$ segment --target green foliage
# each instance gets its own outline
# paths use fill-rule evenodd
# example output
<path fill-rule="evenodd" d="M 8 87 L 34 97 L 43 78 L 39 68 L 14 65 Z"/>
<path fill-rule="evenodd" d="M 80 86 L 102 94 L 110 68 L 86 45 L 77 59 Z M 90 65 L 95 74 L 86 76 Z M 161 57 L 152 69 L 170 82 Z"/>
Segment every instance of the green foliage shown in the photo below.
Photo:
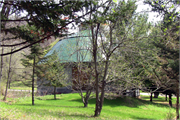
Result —
<path fill-rule="evenodd" d="M 162 34 L 166 35 L 162 37 L 157 39 L 154 43 L 154 45 L 158 48 L 160 48 L 159 55 L 163 59 L 168 62 L 169 65 L 165 65 L 166 63 L 162 63 L 166 66 L 166 69 L 168 69 L 167 67 L 172 68 L 172 70 L 176 71 L 175 74 L 178 71 L 179 65 L 177 61 L 178 61 L 179 57 L 179 49 L 178 45 L 179 45 L 177 41 L 179 40 L 177 39 L 179 35 L 177 34 L 180 34 L 175 32 L 180 30 L 176 29 L 176 25 L 178 25 L 178 20 L 176 19 L 171 19 L 177 15 L 170 13 L 172 12 L 167 12 L 164 17 L 162 24 L 160 27 L 163 30 L 158 32 L 158 33 L 164 35 Z M 173 33 L 168 33 L 171 31 Z M 173 6 L 172 8 L 174 8 Z M 166 9 L 165 7 L 164 9 Z"/>
<path fill-rule="evenodd" d="M 90 14 L 92 12 L 97 10 L 97 8 L 95 8 L 90 11 L 89 10 L 89 6 L 92 5 L 96 6 L 97 2 L 93 1 L 62 1 L 64 0 L 56 1 L 55 0 L 51 1 L 2 1 L 1 4 L 3 7 L 1 16 L 1 20 L 2 24 L 1 23 L 2 32 L 7 34 L 8 33 L 12 34 L 15 38 L 19 38 L 24 40 L 26 40 L 17 44 L 13 44 L 13 46 L 23 45 L 22 47 L 13 52 L 16 52 L 33 45 L 34 44 L 42 42 L 51 38 L 51 36 L 60 37 L 65 36 L 69 28 L 67 26 L 72 23 L 72 28 L 75 28 L 75 24 L 77 24 L 81 23 L 83 19 L 85 19 L 86 15 Z M 13 25 L 11 27 L 5 28 L 5 23 L 9 23 L 10 21 Z M 19 16 L 14 19 L 11 19 L 8 15 L 12 14 L 16 14 L 16 16 Z M 82 15 L 77 15 L 78 12 L 83 11 L 86 9 L 86 13 Z M 19 20 L 20 24 L 16 24 L 12 23 Z M 2 54 L 5 55 L 10 54 L 11 52 L 10 52 Z M 24 17 L 21 15 L 25 13 Z M 26 43 L 31 43 L 29 44 Z"/>
<path fill-rule="evenodd" d="M 61 87 L 65 85 L 69 83 L 65 83 L 67 82 L 67 76 L 65 72 L 65 67 L 60 61 L 58 57 L 58 55 L 56 51 L 54 51 L 53 54 L 50 55 L 44 58 L 43 61 L 40 61 L 40 65 L 43 69 L 43 71 L 38 75 L 39 79 L 44 79 L 48 81 L 49 82 L 46 84 L 44 84 L 48 86 Z"/>
<path fill-rule="evenodd" d="M 23 54 L 25 58 L 26 56 L 26 59 L 21 59 L 22 63 L 25 67 L 33 67 L 33 62 L 34 58 L 36 58 L 35 61 L 36 66 L 37 64 L 41 59 L 43 54 L 43 52 L 40 46 L 39 47 L 39 43 L 37 44 L 36 44 L 32 46 L 31 47 L 31 52 L 29 55 Z"/>
<path fill-rule="evenodd" d="M 113 0 L 113 2 L 117 3 L 117 0 Z"/>
<path fill-rule="evenodd" d="M 23 1 L 14 3 L 13 2 L 14 6 L 15 12 L 20 12 L 24 10 L 25 11 L 29 14 L 25 17 L 29 19 L 28 24 L 36 26 L 37 29 L 43 29 L 45 33 L 51 32 L 55 32 L 53 31 L 58 29 L 58 25 L 63 26 L 64 26 L 71 20 L 75 18 L 76 17 L 72 14 L 79 11 L 84 7 L 86 7 L 92 2 L 84 1 L 86 2 L 78 1 L 58 1 L 58 3 L 55 3 L 55 1 Z M 67 16 L 70 18 L 68 19 L 62 20 L 58 20 L 63 16 Z"/>
<path fill-rule="evenodd" d="M 156 54 L 154 58 L 154 63 L 150 62 L 149 67 L 153 69 L 146 72 L 150 74 L 149 79 L 145 81 L 145 85 L 148 87 L 158 87 L 166 91 L 167 89 L 172 92 L 176 94 L 179 88 L 175 85 L 179 84 L 179 36 L 180 34 L 176 31 L 180 31 L 179 30 L 177 26 L 179 26 L 179 19 L 180 17 L 178 12 L 177 11 L 178 5 L 172 1 L 167 0 L 156 2 L 148 1 L 145 2 L 151 5 L 153 11 L 158 12 L 163 18 L 163 20 L 155 25 L 152 29 L 149 37 L 152 44 L 156 51 Z M 173 118 L 171 113 L 167 113 L 167 119 Z M 179 111 L 178 108 L 177 106 L 177 111 Z M 179 112 L 175 113 L 178 114 L 178 113 Z"/>
<path fill-rule="evenodd" d="M 138 76 L 145 76 L 145 74 L 141 74 L 145 71 L 144 70 L 141 66 L 147 62 L 142 62 L 142 55 L 145 59 L 151 56 L 148 56 L 148 54 L 152 56 L 153 52 L 145 52 L 153 45 L 149 46 L 148 41 L 148 39 L 144 39 L 147 37 L 147 33 L 148 33 L 151 25 L 147 22 L 147 18 L 148 18 L 146 14 L 136 15 L 134 15 L 135 11 L 137 7 L 135 3 L 135 1 L 120 1 L 119 3 L 110 5 L 109 7 L 111 11 L 112 7 L 114 11 L 115 12 L 109 11 L 105 14 L 107 15 L 106 25 L 102 25 L 100 31 L 100 32 L 104 38 L 105 35 L 106 39 L 102 38 L 102 40 L 100 40 L 100 44 L 98 52 L 102 50 L 103 55 L 106 56 L 101 58 L 103 62 L 99 62 L 98 65 L 98 69 L 100 69 L 99 74 L 102 74 L 99 76 L 103 76 L 105 69 L 105 64 L 104 66 L 105 61 L 108 61 L 108 72 L 105 80 L 106 80 L 107 85 L 111 86 L 113 89 L 122 92 L 123 90 L 130 89 L 136 87 L 136 88 L 140 86 L 141 84 L 140 77 Z M 106 59 L 108 55 L 109 59 Z M 145 54 L 148 53 L 146 57 Z M 101 52 L 99 53 L 101 56 Z"/>

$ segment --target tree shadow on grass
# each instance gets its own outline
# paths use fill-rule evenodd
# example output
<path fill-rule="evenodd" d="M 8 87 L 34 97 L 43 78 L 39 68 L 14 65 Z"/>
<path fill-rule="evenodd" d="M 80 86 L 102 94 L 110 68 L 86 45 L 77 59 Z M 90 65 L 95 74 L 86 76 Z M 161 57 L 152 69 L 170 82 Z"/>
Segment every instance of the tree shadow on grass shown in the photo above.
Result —
<path fill-rule="evenodd" d="M 161 97 L 155 98 L 153 96 L 152 100 L 155 101 L 165 101 L 165 98 Z M 150 96 L 141 96 L 141 98 L 148 100 L 150 100 Z"/>
<path fill-rule="evenodd" d="M 159 98 L 152 98 L 152 103 L 155 104 L 156 104 L 164 106 L 170 107 L 169 104 L 168 98 L 166 102 L 165 99 L 166 98 L 161 97 L 157 97 Z M 141 98 L 148 102 L 150 101 L 150 97 L 148 96 L 141 96 Z M 175 106 L 177 105 L 173 104 L 172 108 L 177 108 Z M 177 98 L 172 98 L 172 101 L 175 99 Z"/>
<path fill-rule="evenodd" d="M 40 98 L 36 98 L 36 99 L 41 100 L 63 100 L 60 98 L 53 99 L 52 97 L 52 99 L 48 98 L 49 99 L 42 98 L 44 99 Z"/>
<path fill-rule="evenodd" d="M 149 105 L 154 105 L 160 107 L 169 107 L 169 105 L 168 105 L 157 103 L 152 102 L 136 98 L 128 97 L 116 97 L 118 98 L 110 99 L 106 99 L 105 97 L 103 105 L 108 106 L 114 107 L 121 106 L 134 107 L 136 108 L 140 106 Z M 94 98 L 91 99 L 87 102 L 90 104 L 94 104 L 96 103 L 96 99 Z M 81 102 L 82 104 L 82 100 L 80 98 L 78 99 L 69 100 L 72 101 Z"/>
<path fill-rule="evenodd" d="M 61 108 L 72 108 L 77 110 L 80 109 L 84 108 L 82 104 L 82 106 L 71 106 L 71 104 L 67 106 L 66 104 L 66 106 L 62 104 L 58 104 L 56 105 L 48 103 L 48 104 L 39 103 L 35 103 L 34 107 L 32 104 L 16 104 L 16 106 L 25 106 L 23 107 L 29 106 L 33 106 L 31 107 L 26 107 L 28 108 L 22 111 L 26 113 L 27 114 L 32 114 L 32 113 L 28 111 L 31 111 L 35 113 L 37 111 L 41 111 L 40 116 L 44 116 L 46 115 L 54 117 L 54 118 L 63 119 L 63 117 L 73 119 L 79 119 L 95 118 L 88 115 L 92 115 L 90 114 L 86 114 L 82 112 L 78 112 L 72 110 L 72 112 L 68 113 L 67 111 L 63 112 L 63 109 L 56 110 L 54 109 Z M 148 101 L 135 98 L 127 97 L 118 97 L 114 99 L 107 99 L 105 98 L 104 102 L 104 106 L 118 107 L 119 106 L 136 107 L 143 105 L 156 105 L 159 107 L 168 107 L 168 105 L 163 105 L 155 103 L 152 103 Z M 147 116 L 141 117 L 130 115 L 128 116 L 133 119 L 147 119 L 151 120 L 148 118 L 145 117 Z M 66 100 L 70 102 L 69 103 L 73 102 L 78 102 L 82 103 L 82 101 L 79 97 L 79 99 Z M 89 100 L 89 104 L 93 104 L 94 105 L 96 100 L 94 99 L 96 98 L 93 98 Z M 41 99 L 44 101 L 49 101 L 54 99 Z M 94 107 L 87 107 L 91 109 L 92 109 L 92 113 L 93 115 L 93 111 Z M 56 100 L 59 101 L 61 101 L 61 99 Z M 47 109 L 51 107 L 51 109 Z M 99 119 L 98 117 L 97 119 Z"/>

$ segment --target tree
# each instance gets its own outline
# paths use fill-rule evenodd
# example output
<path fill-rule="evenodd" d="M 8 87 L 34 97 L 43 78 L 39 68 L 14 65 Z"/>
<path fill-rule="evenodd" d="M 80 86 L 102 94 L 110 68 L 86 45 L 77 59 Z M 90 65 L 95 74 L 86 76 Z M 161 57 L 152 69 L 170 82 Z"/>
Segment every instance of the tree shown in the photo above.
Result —
<path fill-rule="evenodd" d="M 42 68 L 43 66 L 43 72 L 42 70 L 38 76 L 39 78 L 37 79 L 43 79 L 47 82 L 42 85 L 49 86 L 53 86 L 54 88 L 54 99 L 56 99 L 56 87 L 62 87 L 69 84 L 70 83 L 65 83 L 67 82 L 67 78 L 68 78 L 66 74 L 65 73 L 65 66 L 59 59 L 56 51 L 55 50 L 52 54 L 44 58 L 42 62 L 39 63 Z"/>
<path fill-rule="evenodd" d="M 6 1 L 6 0 L 0 2 L 2 7 L 1 12 L 1 33 L 6 34 L 4 35 L 12 34 L 12 36 L 8 36 L 7 38 L 3 39 L 2 38 L 0 42 L 2 49 L 1 56 L 12 54 L 29 47 L 37 43 L 43 42 L 50 39 L 51 36 L 59 37 L 64 36 L 67 34 L 67 30 L 68 30 L 67 26 L 71 24 L 72 24 L 72 28 L 75 28 L 77 24 L 81 23 L 86 16 L 91 13 L 91 12 L 96 10 L 96 8 L 93 8 L 92 11 L 88 11 L 87 7 L 91 4 L 95 4 L 94 2 L 90 1 Z M 15 47 L 13 46 L 18 46 L 11 52 L 7 52 L 6 54 L 3 50 L 6 46 L 6 48 L 11 47 Z M 0 77 L 1 79 L 3 68 L 3 57 L 1 57 L 1 73 Z M 33 30 L 27 29 L 26 28 L 30 26 L 33 26 L 38 29 Z M 14 14 L 15 14 L 19 17 L 14 18 L 10 16 Z M 80 11 L 85 11 L 80 15 L 76 14 Z M 12 26 L 10 25 L 14 24 L 17 26 Z M 19 42 L 15 40 L 20 39 Z M 8 41 L 10 42 L 5 43 L 3 42 Z M 6 25 L 8 24 L 9 26 Z M 31 35 L 34 34 L 33 36 Z"/>
<path fill-rule="evenodd" d="M 31 80 L 32 88 L 32 105 L 34 105 L 34 90 L 35 82 L 35 78 L 38 74 L 38 70 L 36 69 L 40 68 L 39 69 L 41 68 L 39 66 L 38 68 L 38 63 L 40 59 L 40 58 L 43 54 L 41 50 L 40 52 L 40 49 L 39 44 L 35 44 L 31 46 L 31 54 L 27 55 L 23 55 L 27 58 L 26 59 L 22 59 L 22 64 L 26 67 L 32 67 L 32 72 L 31 76 L 32 82 Z"/>
<path fill-rule="evenodd" d="M 6 4 L 4 5 L 3 6 L 1 11 L 1 15 L 5 15 L 4 16 L 6 19 L 9 15 L 10 9 L 12 7 Z M 3 56 L 1 56 L 1 65 L 0 78 L 0 85 L 1 83 L 2 76 L 3 68 Z M 1 39 L 0 43 L 1 41 L 0 46 L 3 45 L 4 45 L 4 43 L 2 39 Z M 4 48 L 2 47 L 1 55 L 2 54 L 4 53 Z M 4 26 L 6 25 L 6 22 L 5 21 L 4 23 L 0 25 Z M 10 2 L 5 0 L 5 3 L 9 3 L 7 2 L 11 3 Z M 1 94 L 1 89 L 0 92 Z M 3 38 L 3 37 L 2 36 L 2 38 Z"/>
<path fill-rule="evenodd" d="M 65 35 L 67 31 L 67 27 L 70 23 L 71 24 L 75 25 L 75 23 L 80 23 L 83 18 L 91 12 L 96 10 L 95 8 L 81 15 L 77 15 L 76 13 L 82 10 L 87 8 L 90 4 L 94 4 L 94 2 L 90 1 L 57 1 L 59 2 L 51 1 L 14 1 L 9 2 L 5 1 L 0 1 L 3 6 L 1 13 L 4 13 L 3 9 L 4 10 L 9 9 L 5 12 L 8 14 L 1 14 L 1 26 L 1 32 L 14 34 L 13 35 L 16 37 L 12 37 L 7 40 L 11 40 L 19 38 L 25 39 L 23 41 L 15 44 L 7 44 L 1 45 L 5 47 L 21 46 L 19 47 L 15 50 L 9 53 L 5 53 L 1 54 L 1 56 L 10 54 L 14 53 L 31 46 L 34 44 L 38 43 L 50 38 L 52 36 L 58 36 L 60 37 Z M 32 25 L 36 27 L 39 31 L 31 31 L 27 29 L 21 29 L 22 24 L 15 27 L 12 27 L 6 28 L 4 23 L 12 23 L 10 22 L 22 23 L 26 28 L 26 25 L 30 26 Z M 15 14 L 20 16 L 16 19 L 10 19 L 8 15 Z M 28 35 L 32 32 L 36 34 L 38 39 L 37 38 L 35 42 L 33 37 Z M 24 15 L 21 14 L 24 12 L 28 13 Z"/>
<path fill-rule="evenodd" d="M 111 81 L 108 79 L 109 69 L 109 64 L 111 63 L 111 59 L 114 53 L 120 48 L 122 48 L 129 44 L 130 41 L 140 40 L 146 37 L 146 32 L 149 32 L 145 29 L 144 31 L 139 31 L 145 26 L 144 22 L 139 22 L 141 17 L 138 18 L 138 16 L 133 16 L 134 13 L 136 8 L 135 3 L 134 1 L 130 1 L 126 2 L 122 1 L 117 4 L 108 2 L 107 1 L 108 7 L 103 8 L 108 11 L 106 12 L 101 13 L 105 16 L 102 17 L 98 14 L 92 13 L 92 16 L 91 21 L 96 19 L 96 22 L 93 21 L 90 25 L 91 26 L 92 40 L 92 47 L 93 51 L 92 51 L 94 63 L 95 78 L 96 100 L 95 116 L 96 116 L 100 115 L 102 108 L 104 99 L 105 91 L 106 84 Z M 103 28 L 103 23 L 106 23 L 106 28 Z M 132 34 L 130 33 L 135 32 Z M 133 22 L 136 21 L 136 23 Z"/>
<path fill-rule="evenodd" d="M 11 66 L 12 55 L 11 53 L 9 60 L 10 58 L 9 63 L 9 65 L 8 74 L 6 86 L 5 94 L 3 100 L 6 101 L 7 94 L 8 86 L 10 82 L 10 78 Z M 13 49 L 14 48 L 11 48 L 11 52 Z"/>
<path fill-rule="evenodd" d="M 85 61 L 86 58 L 91 57 L 92 57 L 91 52 L 91 47 L 92 47 L 89 40 L 90 35 L 88 34 L 89 30 L 87 31 L 85 31 L 88 35 L 86 39 L 88 40 L 82 39 L 84 40 L 77 40 L 77 42 L 78 42 L 76 47 L 77 49 L 77 63 L 75 64 L 74 71 L 75 72 L 73 76 L 74 76 L 73 82 L 75 83 L 74 88 L 75 91 L 76 89 L 79 93 L 81 97 L 82 101 L 84 105 L 84 107 L 87 107 L 88 105 L 88 101 L 92 92 L 94 89 L 94 76 L 93 67 L 91 61 Z M 83 90 L 85 90 L 85 94 L 83 96 Z"/>
<path fill-rule="evenodd" d="M 75 72 L 73 76 L 74 76 L 73 83 L 76 84 L 72 87 L 74 87 L 73 89 L 77 91 L 78 91 L 78 92 L 81 97 L 82 101 L 84 105 L 84 107 L 88 107 L 88 101 L 92 92 L 94 89 L 94 83 L 93 66 L 92 68 L 91 63 L 83 63 L 82 61 L 80 62 L 75 65 L 77 67 L 74 67 L 74 72 Z M 84 92 L 85 90 L 85 94 Z"/>
<path fill-rule="evenodd" d="M 155 11 L 159 13 L 163 18 L 163 19 L 160 25 L 156 26 L 157 28 L 158 26 L 160 31 L 157 32 L 156 30 L 155 34 L 152 34 L 151 38 L 155 40 L 153 44 L 158 48 L 160 49 L 159 54 L 159 58 L 163 61 L 161 65 L 161 69 L 167 79 L 168 80 L 169 80 L 168 84 L 164 84 L 164 86 L 169 86 L 169 89 L 170 87 L 173 92 L 174 90 L 177 98 L 176 107 L 176 119 L 179 119 L 179 61 L 179 33 L 179 22 L 180 18 L 179 13 L 177 10 L 177 9 L 179 6 L 179 1 L 172 1 L 168 0 L 162 1 L 154 1 L 156 0 L 150 1 L 149 0 L 144 2 L 148 4 L 151 6 L 152 6 L 152 11 Z"/>

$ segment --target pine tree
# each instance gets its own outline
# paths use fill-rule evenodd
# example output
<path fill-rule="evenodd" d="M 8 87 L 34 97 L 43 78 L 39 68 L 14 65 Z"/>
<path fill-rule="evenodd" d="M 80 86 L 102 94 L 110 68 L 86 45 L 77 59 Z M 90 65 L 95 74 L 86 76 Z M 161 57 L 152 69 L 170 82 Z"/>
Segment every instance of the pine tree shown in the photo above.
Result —
<path fill-rule="evenodd" d="M 23 41 L 15 44 L 5 44 L 2 46 L 7 47 L 19 46 L 21 47 L 11 52 L 5 53 L 0 54 L 2 55 L 6 55 L 14 53 L 31 46 L 34 44 L 47 40 L 52 36 L 61 37 L 65 35 L 68 29 L 67 27 L 70 23 L 75 29 L 75 25 L 81 23 L 84 18 L 91 12 L 96 10 L 96 8 L 95 8 L 90 11 L 87 9 L 90 4 L 96 4 L 95 2 L 89 1 L 65 1 L 63 0 L 57 1 L 53 0 L 55 1 L 3 1 L 2 0 L 1 5 L 3 5 L 3 8 L 1 12 L 1 33 L 5 33 L 5 34 L 9 33 L 15 36 L 11 37 L 6 40 L 13 41 L 14 41 L 14 38 L 18 39 L 19 38 L 23 39 Z M 27 29 L 22 29 L 22 25 L 26 28 L 28 26 L 34 26 L 40 31 L 31 31 Z M 15 19 L 11 19 L 8 15 L 15 13 L 18 17 Z M 28 36 L 33 32 L 37 35 L 38 39 L 35 40 L 32 36 Z M 5 23 L 12 24 L 10 23 L 14 23 L 17 25 L 15 26 L 6 27 L 5 25 Z M 80 11 L 84 11 L 83 15 L 79 15 L 76 13 Z M 25 12 L 26 12 L 24 16 L 21 15 Z M 86 12 L 83 10 L 86 9 Z"/>
<path fill-rule="evenodd" d="M 39 61 L 41 62 L 39 63 L 41 67 L 42 69 L 43 67 L 43 71 L 41 71 L 41 72 L 38 76 L 39 78 L 37 79 L 45 80 L 46 82 L 46 83 L 42 85 L 46 86 L 53 86 L 54 88 L 54 99 L 56 99 L 56 87 L 61 87 L 66 86 L 70 83 L 68 83 L 68 79 L 67 79 L 68 77 L 65 72 L 65 65 L 59 60 L 58 55 L 56 51 L 55 50 L 52 54 L 43 58 L 43 61 Z"/>
<path fill-rule="evenodd" d="M 35 92 L 34 94 L 35 82 L 36 76 L 40 73 L 37 73 L 41 70 L 37 69 L 41 67 L 38 67 L 38 63 L 41 59 L 41 57 L 43 54 L 42 49 L 41 51 L 40 47 L 38 43 L 36 44 L 35 44 L 30 47 L 31 49 L 31 53 L 28 55 L 23 55 L 27 58 L 25 59 L 20 59 L 22 60 L 22 64 L 27 68 L 30 68 L 28 67 L 32 68 L 32 72 L 31 77 L 32 81 L 31 79 L 32 89 L 32 105 L 34 105 L 34 96 Z"/>
<path fill-rule="evenodd" d="M 171 97 L 171 92 L 175 91 L 176 97 L 177 97 L 176 108 L 176 119 L 179 119 L 179 35 L 180 37 L 179 27 L 180 15 L 177 9 L 180 5 L 179 6 L 179 1 L 172 1 L 168 0 L 160 1 L 152 0 L 154 1 L 146 0 L 145 3 L 150 4 L 148 5 L 152 6 L 152 11 L 158 12 L 160 14 L 159 15 L 163 16 L 163 20 L 162 20 L 161 24 L 157 25 L 152 34 L 151 38 L 154 39 L 154 45 L 161 50 L 159 52 L 159 58 L 164 62 L 161 62 L 161 73 L 162 71 L 163 75 L 166 75 L 166 79 L 170 81 L 163 86 L 169 87 L 171 91 L 170 94 Z M 159 28 L 158 31 L 155 29 Z"/>

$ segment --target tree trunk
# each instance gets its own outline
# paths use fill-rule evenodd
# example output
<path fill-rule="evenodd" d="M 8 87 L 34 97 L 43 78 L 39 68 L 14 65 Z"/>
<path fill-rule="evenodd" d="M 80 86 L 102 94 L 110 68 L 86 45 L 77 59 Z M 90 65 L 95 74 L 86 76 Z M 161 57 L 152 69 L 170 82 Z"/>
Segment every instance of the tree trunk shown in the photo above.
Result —
<path fill-rule="evenodd" d="M 133 97 L 136 98 L 136 90 L 137 89 L 133 90 Z"/>
<path fill-rule="evenodd" d="M 105 63 L 105 69 L 103 78 L 101 91 L 100 104 L 99 102 L 100 107 L 98 108 L 100 108 L 99 113 L 100 115 L 101 112 L 104 100 L 105 89 L 106 81 L 105 80 L 107 75 L 108 65 L 109 61 L 108 63 L 109 59 L 109 56 L 106 56 L 107 59 Z"/>
<path fill-rule="evenodd" d="M 99 111 L 99 84 L 98 73 L 97 68 L 96 57 L 95 58 L 94 62 L 95 60 L 95 71 L 96 85 L 96 102 L 95 115 L 93 116 L 99 116 L 100 112 Z M 94 55 L 96 56 L 96 54 Z"/>
<path fill-rule="evenodd" d="M 88 105 L 89 96 L 91 95 L 91 90 L 93 89 L 89 88 L 88 89 L 86 92 L 86 96 L 84 100 L 84 107 L 87 107 Z"/>
<path fill-rule="evenodd" d="M 159 92 L 154 92 L 154 98 L 158 98 L 159 94 Z"/>
<path fill-rule="evenodd" d="M 152 102 L 152 94 L 154 93 L 149 93 L 151 94 L 150 97 L 150 102 Z"/>
<path fill-rule="evenodd" d="M 89 97 L 88 99 L 87 95 L 84 101 L 84 107 L 88 107 L 88 101 Z"/>
<path fill-rule="evenodd" d="M 165 94 L 165 101 L 167 101 L 167 94 Z"/>
<path fill-rule="evenodd" d="M 169 104 L 172 108 L 172 95 L 173 94 L 169 93 Z"/>
<path fill-rule="evenodd" d="M 9 66 L 8 75 L 6 86 L 5 95 L 3 99 L 5 102 L 6 100 L 7 94 L 9 81 L 10 78 L 11 66 L 12 54 L 10 54 Z M 12 47 L 11 49 L 11 53 L 13 51 Z"/>
<path fill-rule="evenodd" d="M 1 18 L 3 14 L 4 15 L 6 19 L 7 18 L 8 18 L 10 11 L 11 5 L 5 4 L 4 3 L 1 11 Z M 2 73 L 3 67 L 3 56 L 1 56 L 1 65 L 0 78 L 0 86 L 1 84 Z M 6 22 L 4 22 L 0 24 L 3 25 L 1 26 L 5 27 Z M 10 2 L 10 3 L 14 1 L 10 1 L 6 0 L 3 2 L 6 3 Z M 2 35 L 1 38 L 2 45 L 4 45 L 4 41 L 3 43 L 4 40 L 2 39 Z M 4 48 L 2 46 L 2 50 L 1 54 L 5 53 L 4 52 Z M 0 88 L 0 94 L 1 92 L 2 88 L 1 90 Z M 7 97 L 3 98 L 6 99 L 6 98 Z M 7 92 L 7 90 L 5 91 Z M 5 94 L 7 95 L 7 93 Z"/>
<path fill-rule="evenodd" d="M 176 91 L 176 119 L 178 120 L 179 118 L 179 80 L 176 87 L 177 88 Z"/>
<path fill-rule="evenodd" d="M 10 86 L 11 80 L 10 78 L 8 87 L 10 90 Z"/>
<path fill-rule="evenodd" d="M 56 101 L 56 86 L 54 86 L 54 98 Z"/>
<path fill-rule="evenodd" d="M 12 74 L 11 75 L 9 79 L 8 88 L 10 89 L 11 86 L 11 81 L 12 81 Z M 12 73 L 12 71 L 11 72 Z M 11 69 L 12 70 L 12 69 Z"/>
<path fill-rule="evenodd" d="M 0 86 L 1 84 L 2 73 L 3 67 L 3 56 L 1 56 L 1 65 L 0 78 Z M 2 54 L 4 53 L 4 47 L 2 47 L 1 55 Z M 1 41 L 3 46 L 4 43 L 3 40 Z M 0 89 L 0 94 L 4 91 L 1 92 L 2 89 Z"/>
<path fill-rule="evenodd" d="M 102 108 L 104 100 L 104 96 L 105 90 L 104 91 L 105 87 L 105 81 L 103 79 L 103 82 L 101 90 L 101 94 L 99 104 L 99 115 L 100 115 Z"/>
<path fill-rule="evenodd" d="M 99 109 L 100 111 L 99 104 L 99 80 L 98 76 L 97 63 L 97 35 L 99 27 L 100 24 L 97 25 L 96 38 L 94 35 L 94 30 L 92 25 L 91 28 L 92 35 L 93 45 L 93 55 L 95 67 L 95 77 L 96 91 L 96 105 L 95 112 L 94 116 L 97 117 L 95 116 L 99 116 L 100 112 Z"/>
<path fill-rule="evenodd" d="M 34 56 L 33 65 L 33 69 L 32 82 L 32 105 L 34 105 L 34 82 L 35 70 L 35 54 Z"/>

